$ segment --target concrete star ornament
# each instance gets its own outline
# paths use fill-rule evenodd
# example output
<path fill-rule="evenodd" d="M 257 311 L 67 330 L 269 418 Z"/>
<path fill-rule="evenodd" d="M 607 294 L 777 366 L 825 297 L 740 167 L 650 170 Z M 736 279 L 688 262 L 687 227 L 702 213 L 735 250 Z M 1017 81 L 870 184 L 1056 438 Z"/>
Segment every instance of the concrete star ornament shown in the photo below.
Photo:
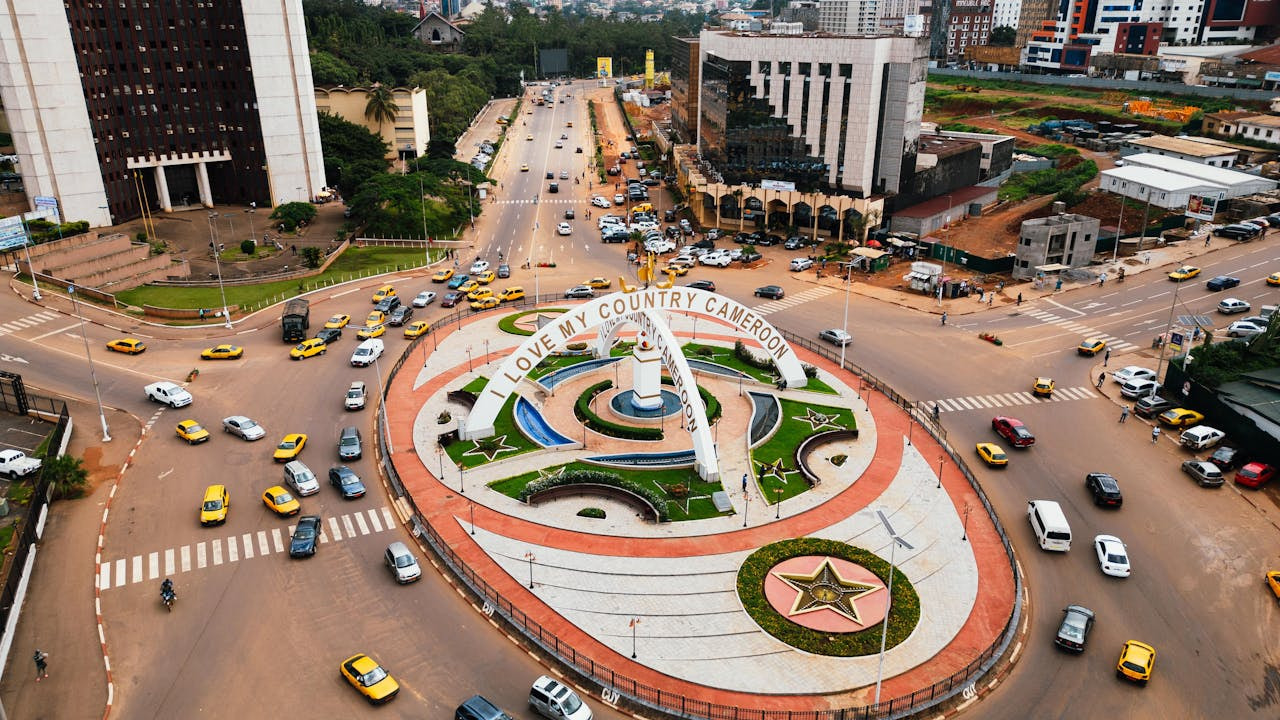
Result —
<path fill-rule="evenodd" d="M 859 625 L 863 624 L 856 603 L 859 599 L 883 590 L 884 586 L 848 580 L 842 577 L 828 557 L 823 559 L 811 573 L 791 573 L 773 572 L 774 576 L 796 590 L 797 594 L 789 615 L 798 615 L 825 609 L 830 609 Z"/>

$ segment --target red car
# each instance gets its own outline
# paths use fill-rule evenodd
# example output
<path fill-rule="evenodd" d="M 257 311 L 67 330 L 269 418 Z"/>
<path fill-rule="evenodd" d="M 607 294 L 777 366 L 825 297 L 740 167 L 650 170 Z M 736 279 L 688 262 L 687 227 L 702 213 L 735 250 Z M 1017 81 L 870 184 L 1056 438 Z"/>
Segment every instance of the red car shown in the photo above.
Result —
<path fill-rule="evenodd" d="M 441 301 L 441 306 L 446 308 L 455 307 L 464 294 L 456 291 L 446 292 Z"/>
<path fill-rule="evenodd" d="M 1253 462 L 1245 465 L 1236 472 L 1235 482 L 1240 485 L 1251 488 L 1258 488 L 1270 481 L 1276 473 L 1276 469 L 1268 464 Z"/>
<path fill-rule="evenodd" d="M 992 419 L 992 429 L 1016 447 L 1029 447 L 1035 443 L 1035 437 L 1020 420 L 1010 417 L 998 416 Z"/>

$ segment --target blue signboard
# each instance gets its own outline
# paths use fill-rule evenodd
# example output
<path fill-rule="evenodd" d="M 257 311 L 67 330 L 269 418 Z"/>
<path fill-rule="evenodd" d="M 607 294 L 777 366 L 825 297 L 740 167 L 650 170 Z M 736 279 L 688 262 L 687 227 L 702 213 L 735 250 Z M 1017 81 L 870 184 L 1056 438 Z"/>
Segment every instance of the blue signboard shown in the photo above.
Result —
<path fill-rule="evenodd" d="M 14 216 L 0 219 L 0 251 L 8 251 L 23 247 L 27 244 L 27 238 L 21 216 Z"/>

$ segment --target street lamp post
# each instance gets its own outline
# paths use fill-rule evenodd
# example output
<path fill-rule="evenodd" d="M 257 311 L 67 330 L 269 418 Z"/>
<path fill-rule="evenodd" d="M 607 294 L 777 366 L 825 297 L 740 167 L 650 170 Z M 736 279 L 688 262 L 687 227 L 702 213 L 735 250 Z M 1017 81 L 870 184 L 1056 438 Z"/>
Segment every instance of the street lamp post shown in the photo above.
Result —
<path fill-rule="evenodd" d="M 887 628 L 892 608 L 892 597 L 893 579 L 896 572 L 895 567 L 895 560 L 896 548 L 899 544 L 908 550 L 914 549 L 912 545 L 896 534 L 882 511 L 876 511 L 883 526 L 890 536 L 891 542 L 890 571 L 887 590 L 889 598 L 882 626 L 882 634 L 874 702 L 877 706 L 880 701 L 883 673 L 884 658 L 887 638 Z"/>
<path fill-rule="evenodd" d="M 42 296 L 38 287 L 36 276 L 36 272 L 33 266 L 29 250 L 31 243 L 31 239 L 24 219 L 22 224 L 25 237 L 23 246 L 30 275 L 33 288 L 32 296 L 34 300 L 38 302 L 42 300 Z"/>
<path fill-rule="evenodd" d="M 215 261 L 215 265 L 223 307 L 223 315 L 226 329 L 231 329 L 232 325 L 230 320 L 228 307 L 226 299 L 224 286 L 220 268 L 220 243 L 219 245 L 214 221 L 218 215 L 210 212 L 209 217 L 211 244 Z"/>
<path fill-rule="evenodd" d="M 747 527 L 747 523 L 749 507 L 749 494 L 748 490 L 743 492 L 744 500 L 744 513 L 743 528 Z"/>
<path fill-rule="evenodd" d="M 68 288 L 68 294 L 73 304 L 73 310 L 78 318 L 82 339 L 84 343 L 86 356 L 98 406 L 103 436 L 103 442 L 110 442 L 111 438 L 101 398 L 100 390 L 84 326 L 84 319 L 79 310 L 75 294 L 75 286 L 71 284 Z"/>
<path fill-rule="evenodd" d="M 530 552 L 526 552 L 524 557 L 528 561 L 529 569 L 529 583 L 528 588 L 533 589 L 534 588 L 533 571 L 533 563 L 535 559 L 534 553 Z"/>
<path fill-rule="evenodd" d="M 783 488 L 775 488 L 774 491 L 777 496 L 777 501 L 775 505 L 775 519 L 780 519 L 780 509 L 782 500 Z"/>
<path fill-rule="evenodd" d="M 1174 314 L 1176 310 L 1177 298 L 1181 283 L 1175 283 L 1175 288 L 1170 309 L 1165 333 L 1171 336 L 1172 332 Z M 1156 374 L 1156 378 L 1159 378 L 1165 361 L 1165 349 L 1168 344 L 1167 342 L 1161 342 Z"/>
<path fill-rule="evenodd" d="M 852 266 L 850 266 L 846 272 L 845 282 L 846 290 L 844 304 L 842 328 L 847 337 L 849 301 L 851 286 L 851 278 Z M 840 353 L 840 367 L 843 371 L 845 364 L 845 357 L 847 342 L 845 338 L 841 338 Z"/>
<path fill-rule="evenodd" d="M 465 494 L 465 467 L 462 462 L 458 462 L 457 465 L 460 475 L 460 494 Z"/>
<path fill-rule="evenodd" d="M 938 458 L 939 463 L 938 482 L 937 489 L 941 489 L 942 485 L 942 478 L 945 456 L 940 454 Z"/>

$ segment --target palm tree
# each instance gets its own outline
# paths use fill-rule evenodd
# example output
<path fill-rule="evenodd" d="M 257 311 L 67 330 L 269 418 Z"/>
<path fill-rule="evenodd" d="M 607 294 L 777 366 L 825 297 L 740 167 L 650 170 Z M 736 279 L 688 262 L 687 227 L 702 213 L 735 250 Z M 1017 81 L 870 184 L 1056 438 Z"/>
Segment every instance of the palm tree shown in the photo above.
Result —
<path fill-rule="evenodd" d="M 378 122 L 378 133 L 381 137 L 383 123 L 394 121 L 399 110 L 398 104 L 395 102 L 393 93 L 377 82 L 370 91 L 364 114 L 367 120 Z"/>

